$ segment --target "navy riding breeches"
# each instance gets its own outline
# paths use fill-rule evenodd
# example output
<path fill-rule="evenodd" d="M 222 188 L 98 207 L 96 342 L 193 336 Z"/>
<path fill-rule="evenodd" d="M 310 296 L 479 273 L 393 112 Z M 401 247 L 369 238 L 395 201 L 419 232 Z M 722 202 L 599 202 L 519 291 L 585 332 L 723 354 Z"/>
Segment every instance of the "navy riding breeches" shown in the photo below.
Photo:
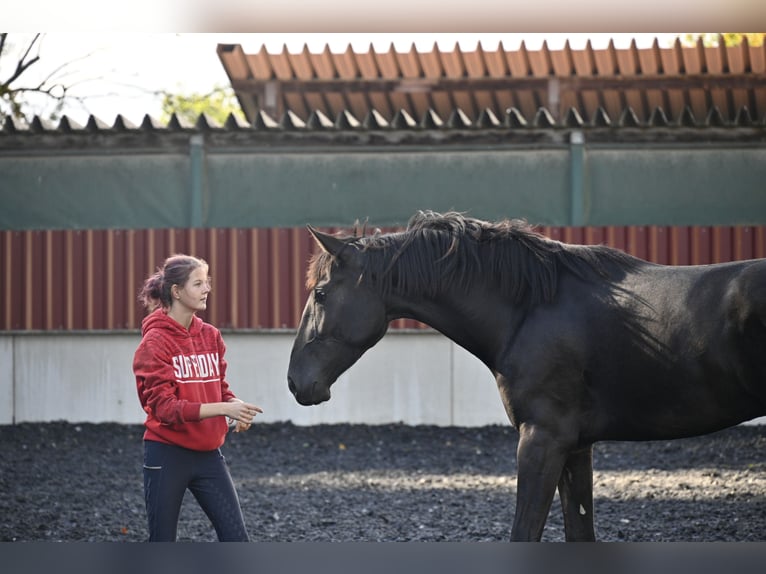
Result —
<path fill-rule="evenodd" d="M 175 541 L 180 511 L 185 491 L 190 490 L 214 526 L 219 541 L 245 541 L 249 540 L 237 494 L 224 457 L 219 449 L 211 451 L 196 451 L 155 441 L 144 440 L 144 489 L 150 541 Z"/>

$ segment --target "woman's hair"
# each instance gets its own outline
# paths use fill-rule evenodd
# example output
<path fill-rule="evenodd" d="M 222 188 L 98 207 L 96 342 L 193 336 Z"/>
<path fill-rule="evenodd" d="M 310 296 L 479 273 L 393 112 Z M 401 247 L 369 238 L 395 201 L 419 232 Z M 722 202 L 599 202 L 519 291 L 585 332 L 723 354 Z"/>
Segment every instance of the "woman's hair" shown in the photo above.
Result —
<path fill-rule="evenodd" d="M 161 267 L 145 281 L 143 286 L 139 292 L 138 299 L 150 312 L 158 307 L 169 308 L 172 303 L 171 289 L 173 285 L 184 286 L 194 270 L 200 267 L 208 267 L 207 262 L 200 258 L 183 254 L 174 254 L 166 259 Z"/>

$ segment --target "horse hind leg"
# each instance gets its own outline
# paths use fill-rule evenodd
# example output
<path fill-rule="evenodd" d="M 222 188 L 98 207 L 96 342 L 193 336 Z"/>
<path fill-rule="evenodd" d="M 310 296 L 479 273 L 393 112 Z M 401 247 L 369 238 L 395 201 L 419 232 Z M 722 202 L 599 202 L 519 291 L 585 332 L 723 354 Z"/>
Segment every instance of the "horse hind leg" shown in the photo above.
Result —
<path fill-rule="evenodd" d="M 566 460 L 558 485 L 565 527 L 566 541 L 595 541 L 593 507 L 592 446 L 570 454 Z"/>

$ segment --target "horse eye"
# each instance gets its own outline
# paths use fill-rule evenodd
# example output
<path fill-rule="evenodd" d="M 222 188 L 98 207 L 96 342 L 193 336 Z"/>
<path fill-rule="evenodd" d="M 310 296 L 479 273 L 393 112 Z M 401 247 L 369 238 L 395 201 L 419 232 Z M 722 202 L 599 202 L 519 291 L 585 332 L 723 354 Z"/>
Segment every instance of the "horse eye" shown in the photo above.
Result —
<path fill-rule="evenodd" d="M 314 298 L 316 302 L 321 304 L 322 303 L 326 300 L 326 294 L 322 289 L 318 288 L 317 287 L 314 291 Z"/>

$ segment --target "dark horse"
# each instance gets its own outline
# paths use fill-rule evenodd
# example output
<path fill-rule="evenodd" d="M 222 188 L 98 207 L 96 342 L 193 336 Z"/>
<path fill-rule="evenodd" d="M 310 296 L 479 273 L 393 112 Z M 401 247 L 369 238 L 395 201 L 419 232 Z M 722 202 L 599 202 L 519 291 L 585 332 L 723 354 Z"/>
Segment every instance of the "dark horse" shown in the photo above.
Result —
<path fill-rule="evenodd" d="M 592 444 L 604 440 L 630 441 L 679 438 L 709 433 L 766 414 L 766 259 L 698 266 L 667 266 L 650 263 L 605 246 L 568 245 L 544 237 L 522 221 L 512 220 L 490 223 L 453 213 L 420 212 L 411 219 L 405 232 L 341 238 L 308 228 L 322 249 L 312 259 L 308 273 L 309 295 L 291 354 L 288 372 L 289 389 L 301 405 L 313 405 L 329 400 L 332 383 L 384 336 L 392 319 L 412 318 L 431 326 L 479 358 L 494 374 L 507 415 L 519 433 L 517 497 L 511 540 L 540 540 L 557 486 L 561 501 L 567 540 L 594 540 L 592 477 Z"/>

